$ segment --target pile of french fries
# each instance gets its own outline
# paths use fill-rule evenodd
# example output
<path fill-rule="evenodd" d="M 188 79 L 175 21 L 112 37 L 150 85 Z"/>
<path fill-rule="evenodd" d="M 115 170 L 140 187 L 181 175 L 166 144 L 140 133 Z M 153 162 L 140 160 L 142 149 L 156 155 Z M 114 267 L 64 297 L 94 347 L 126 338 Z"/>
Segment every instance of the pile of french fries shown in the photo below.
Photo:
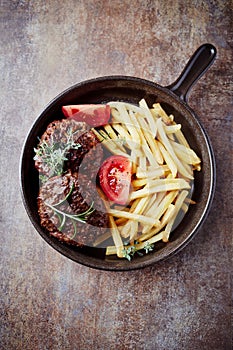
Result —
<path fill-rule="evenodd" d="M 188 206 L 192 201 L 189 197 L 193 179 L 194 170 L 201 171 L 201 160 L 190 147 L 181 130 L 181 124 L 176 124 L 173 115 L 168 115 L 158 102 L 150 109 L 144 99 L 139 102 L 139 106 L 122 102 L 110 102 L 112 119 L 110 123 L 102 127 L 92 129 L 99 140 L 112 154 L 128 157 L 132 163 L 132 180 L 128 206 L 120 206 L 105 200 L 105 204 L 109 215 L 111 230 L 114 246 L 108 246 L 106 250 L 107 255 L 115 254 L 122 259 L 126 239 L 131 246 L 137 240 L 137 249 L 143 249 L 148 243 L 153 244 L 158 241 L 168 242 L 173 226 L 178 214 L 187 212 Z"/>

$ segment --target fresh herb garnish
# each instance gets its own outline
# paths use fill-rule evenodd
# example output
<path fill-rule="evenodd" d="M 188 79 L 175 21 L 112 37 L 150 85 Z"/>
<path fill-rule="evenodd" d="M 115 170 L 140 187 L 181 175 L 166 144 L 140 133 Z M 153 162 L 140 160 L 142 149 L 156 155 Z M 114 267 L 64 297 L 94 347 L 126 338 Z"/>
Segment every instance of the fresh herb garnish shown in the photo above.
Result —
<path fill-rule="evenodd" d="M 135 246 L 134 245 L 130 245 L 132 246 L 129 246 L 123 249 L 123 257 L 129 260 L 130 261 L 134 255 L 136 251 L 137 251 Z"/>
<path fill-rule="evenodd" d="M 57 208 L 61 205 L 68 199 L 72 192 L 74 187 L 72 183 L 70 190 L 64 199 L 63 199 L 57 203 L 52 205 L 47 202 L 44 202 L 46 206 L 53 210 L 54 214 L 58 217 L 59 221 L 59 226 L 57 230 L 62 231 L 67 219 L 71 220 L 72 223 L 74 228 L 74 233 L 71 239 L 73 239 L 76 235 L 77 231 L 76 222 L 86 223 L 86 221 L 88 217 L 95 209 L 93 208 L 94 202 L 92 202 L 89 208 L 85 211 L 79 214 L 73 214 L 69 213 Z"/>
<path fill-rule="evenodd" d="M 154 244 L 150 243 L 147 241 L 143 249 L 144 249 L 146 254 L 148 254 L 151 250 L 152 252 L 154 248 Z"/>
<path fill-rule="evenodd" d="M 149 242 L 148 241 L 143 244 L 142 244 L 135 240 L 134 245 L 128 245 L 128 243 L 126 243 L 126 247 L 123 250 L 123 257 L 131 261 L 131 260 L 135 254 L 136 253 L 141 256 L 143 255 L 142 251 L 144 250 L 144 253 L 147 254 L 154 249 L 154 244 L 153 244 Z"/>
<path fill-rule="evenodd" d="M 64 142 L 60 141 L 61 142 L 54 141 L 53 136 L 47 143 L 44 139 L 42 142 L 39 138 L 40 144 L 39 142 L 38 148 L 34 148 L 35 155 L 33 159 L 42 163 L 48 170 L 48 177 L 59 175 L 63 174 L 63 165 L 67 158 L 67 152 L 71 149 L 78 149 L 81 145 L 75 142 L 73 138 L 74 133 L 72 132 L 72 128 L 68 128 L 66 138 Z M 45 176 L 41 176 L 42 183 L 48 178 Z"/>
<path fill-rule="evenodd" d="M 67 213 L 56 208 L 56 205 L 52 205 L 46 202 L 44 203 L 50 208 L 57 214 L 62 216 L 61 224 L 59 227 L 60 230 L 62 224 L 62 228 L 63 227 L 65 222 L 64 222 L 66 218 L 68 218 L 72 220 L 85 223 L 87 219 L 88 216 L 95 210 L 93 207 L 93 201 L 91 205 L 86 211 L 79 214 L 73 214 Z"/>
<path fill-rule="evenodd" d="M 39 174 L 39 179 L 42 184 L 46 182 L 48 179 L 48 177 L 47 176 L 43 174 Z"/>

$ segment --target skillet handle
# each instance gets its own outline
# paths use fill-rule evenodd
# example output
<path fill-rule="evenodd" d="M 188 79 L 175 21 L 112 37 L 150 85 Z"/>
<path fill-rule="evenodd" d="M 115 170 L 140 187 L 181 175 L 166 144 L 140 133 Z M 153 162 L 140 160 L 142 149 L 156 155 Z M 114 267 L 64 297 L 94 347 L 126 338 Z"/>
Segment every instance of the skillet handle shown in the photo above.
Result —
<path fill-rule="evenodd" d="M 170 85 L 166 87 L 177 95 L 182 101 L 187 101 L 187 97 L 189 92 L 191 88 L 207 70 L 211 66 L 215 59 L 217 51 L 215 47 L 211 44 L 206 43 L 199 47 L 190 59 L 182 72 L 176 81 Z"/>

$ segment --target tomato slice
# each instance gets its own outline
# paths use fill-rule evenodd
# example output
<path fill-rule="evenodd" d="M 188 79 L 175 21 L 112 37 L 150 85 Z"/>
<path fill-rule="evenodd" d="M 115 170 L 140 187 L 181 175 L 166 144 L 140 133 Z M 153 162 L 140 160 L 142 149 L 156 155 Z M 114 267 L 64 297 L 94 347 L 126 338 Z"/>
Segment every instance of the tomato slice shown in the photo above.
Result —
<path fill-rule="evenodd" d="M 131 181 L 132 168 L 131 161 L 127 158 L 123 156 L 119 155 L 113 155 L 106 159 L 103 163 L 99 171 L 99 179 L 100 185 L 103 191 L 108 198 L 118 204 L 125 205 L 128 201 L 130 189 Z"/>
<path fill-rule="evenodd" d="M 109 105 L 99 104 L 88 104 L 86 105 L 72 105 L 62 106 L 62 111 L 65 117 L 74 119 L 78 121 L 85 122 L 89 125 L 95 127 L 95 126 L 99 126 L 107 124 L 110 118 L 110 107 Z"/>

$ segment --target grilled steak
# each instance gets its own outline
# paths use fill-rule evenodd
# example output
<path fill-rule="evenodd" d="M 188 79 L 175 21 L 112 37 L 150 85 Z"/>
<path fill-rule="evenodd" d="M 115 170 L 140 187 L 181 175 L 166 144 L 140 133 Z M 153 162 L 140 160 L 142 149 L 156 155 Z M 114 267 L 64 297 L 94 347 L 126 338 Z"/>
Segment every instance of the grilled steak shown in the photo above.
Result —
<path fill-rule="evenodd" d="M 65 162 L 64 167 L 66 169 L 70 169 L 72 173 L 77 172 L 87 175 L 91 180 L 96 180 L 96 176 L 101 165 L 103 158 L 103 151 L 101 143 L 98 140 L 95 135 L 92 131 L 87 131 L 79 136 L 78 141 L 80 148 L 76 149 L 72 149 L 68 152 L 67 157 L 67 162 Z"/>
<path fill-rule="evenodd" d="M 41 174 L 43 174 L 48 177 L 58 175 L 58 171 L 54 169 L 54 164 L 51 158 L 54 154 L 54 152 L 59 152 L 60 149 L 63 153 L 61 159 L 60 173 L 70 170 L 75 173 L 79 171 L 84 174 L 87 174 L 90 178 L 95 180 L 97 172 L 103 157 L 103 151 L 101 146 L 94 133 L 90 130 L 86 123 L 76 121 L 72 119 L 63 119 L 51 122 L 42 136 L 37 148 L 39 151 L 34 159 L 35 159 L 35 166 Z"/>
<path fill-rule="evenodd" d="M 61 176 L 56 176 L 49 179 L 40 189 L 38 199 L 38 210 L 42 226 L 49 231 L 52 236 L 57 237 L 60 241 L 79 246 L 85 245 L 92 246 L 96 238 L 101 235 L 107 230 L 108 224 L 108 217 L 103 203 L 96 190 L 95 186 L 85 175 L 77 174 L 72 174 L 69 172 Z M 79 219 L 83 220 L 84 222 L 77 221 Z"/>

